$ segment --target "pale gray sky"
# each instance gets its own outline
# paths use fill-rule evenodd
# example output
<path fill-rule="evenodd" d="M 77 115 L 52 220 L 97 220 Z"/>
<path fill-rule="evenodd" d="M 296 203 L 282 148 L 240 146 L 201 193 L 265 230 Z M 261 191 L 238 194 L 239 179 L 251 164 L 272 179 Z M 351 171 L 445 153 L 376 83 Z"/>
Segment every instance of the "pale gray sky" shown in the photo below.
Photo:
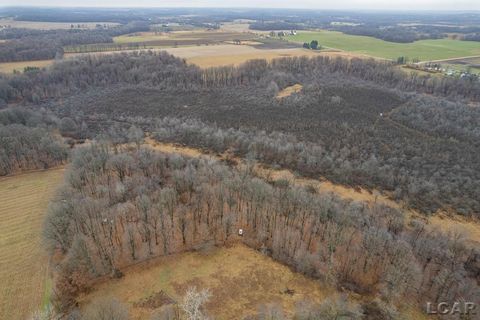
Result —
<path fill-rule="evenodd" d="M 147 0 L 0 0 L 0 6 L 34 6 L 105 7 L 231 7 L 272 8 L 307 8 L 330 9 L 365 9 L 369 10 L 373 9 L 380 10 L 390 9 L 395 10 L 480 10 L 480 0 L 402 0 L 398 1 L 392 0 L 262 0 L 236 0 L 232 1 L 218 0 L 167 0 L 163 1 Z"/>

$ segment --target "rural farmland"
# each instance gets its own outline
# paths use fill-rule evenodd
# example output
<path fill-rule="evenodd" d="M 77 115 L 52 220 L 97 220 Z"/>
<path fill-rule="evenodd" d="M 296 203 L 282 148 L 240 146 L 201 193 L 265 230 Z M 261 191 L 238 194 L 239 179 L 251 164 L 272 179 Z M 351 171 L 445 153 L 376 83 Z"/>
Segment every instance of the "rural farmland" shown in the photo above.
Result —
<path fill-rule="evenodd" d="M 438 60 L 480 55 L 480 43 L 469 41 L 463 41 L 448 39 L 435 39 L 421 40 L 410 43 L 399 43 L 389 42 L 368 36 L 350 35 L 335 31 L 319 30 L 321 31 L 301 31 L 296 35 L 288 35 L 286 39 L 300 43 L 318 40 L 321 46 L 331 48 L 338 49 L 357 54 L 395 60 L 400 56 L 404 56 L 410 59 L 418 59 L 421 61 Z"/>
<path fill-rule="evenodd" d="M 108 7 L 107 0 L 97 0 L 96 7 L 28 6 L 0 7 L 0 38 L 0 320 L 441 320 L 431 313 L 452 306 L 448 320 L 475 319 L 480 307 L 480 74 L 480 13 L 453 3 L 444 12 L 424 5 L 425 11 L 290 9 L 306 0 L 269 9 L 243 7 L 248 0 L 238 0 L 235 8 L 193 7 Z M 128 0 L 118 0 L 115 5 L 133 4 Z M 428 0 L 404 0 L 419 5 Z M 344 0 L 362 4 L 372 0 Z"/>
<path fill-rule="evenodd" d="M 255 45 L 246 45 L 218 44 L 220 45 L 202 46 L 166 47 L 149 49 L 155 51 L 166 51 L 171 54 L 180 58 L 184 58 L 189 63 L 197 65 L 202 68 L 231 65 L 238 65 L 252 59 L 264 59 L 271 60 L 276 58 L 305 56 L 309 57 L 321 55 L 336 55 L 345 56 L 349 54 L 341 52 L 317 52 L 300 48 L 272 49 L 257 49 Z M 23 72 L 25 67 L 36 67 L 41 68 L 49 66 L 53 64 L 55 60 L 37 60 L 32 61 L 27 61 L 0 63 L 0 72 L 9 73 L 13 73 L 14 71 Z M 107 52 L 67 53 L 65 55 L 64 60 L 73 59 L 78 56 L 93 55 L 117 54 L 121 51 L 105 51 Z M 131 52 L 136 50 L 124 50 L 121 52 Z"/>
<path fill-rule="evenodd" d="M 24 319 L 43 306 L 47 306 L 51 288 L 51 283 L 48 268 L 48 256 L 43 248 L 42 237 L 42 228 L 48 204 L 63 179 L 64 169 L 60 168 L 21 174 L 15 176 L 0 178 L 0 284 L 0 319 Z"/>

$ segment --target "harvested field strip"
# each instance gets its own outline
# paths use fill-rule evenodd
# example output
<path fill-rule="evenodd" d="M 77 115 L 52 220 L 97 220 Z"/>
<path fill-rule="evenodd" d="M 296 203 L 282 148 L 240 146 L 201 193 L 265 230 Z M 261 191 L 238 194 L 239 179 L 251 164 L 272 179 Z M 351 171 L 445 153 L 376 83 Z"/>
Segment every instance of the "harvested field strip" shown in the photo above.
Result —
<path fill-rule="evenodd" d="M 0 319 L 24 319 L 46 302 L 45 297 L 48 292 L 47 287 L 47 273 L 48 261 L 41 242 L 42 227 L 45 213 L 50 199 L 63 179 L 64 168 L 39 171 L 7 177 L 0 178 L 0 281 L 2 285 L 0 291 Z"/>

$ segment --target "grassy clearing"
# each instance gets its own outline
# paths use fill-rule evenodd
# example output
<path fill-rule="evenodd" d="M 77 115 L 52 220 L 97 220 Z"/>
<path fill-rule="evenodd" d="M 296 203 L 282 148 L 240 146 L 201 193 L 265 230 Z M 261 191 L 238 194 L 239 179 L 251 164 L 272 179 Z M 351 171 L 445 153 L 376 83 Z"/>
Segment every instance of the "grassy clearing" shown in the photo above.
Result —
<path fill-rule="evenodd" d="M 429 218 L 429 223 L 437 229 L 443 232 L 448 233 L 454 233 L 461 234 L 464 238 L 469 240 L 472 245 L 477 246 L 480 244 L 480 223 L 458 216 L 452 217 L 441 214 L 438 214 Z"/>
<path fill-rule="evenodd" d="M 23 72 L 25 67 L 36 67 L 41 68 L 46 67 L 54 63 L 54 62 L 53 58 L 52 60 L 40 60 L 28 61 L 10 62 L 0 63 L 0 72 L 7 73 L 13 73 L 14 71 Z"/>
<path fill-rule="evenodd" d="M 300 32 L 296 35 L 286 37 L 288 40 L 301 43 L 313 40 L 318 40 L 320 45 L 360 54 L 389 59 L 395 59 L 400 56 L 405 56 L 411 59 L 416 58 L 420 59 L 421 61 L 446 59 L 460 57 L 480 55 L 480 43 L 471 41 L 461 41 L 449 39 L 422 40 L 411 43 L 398 43 L 388 42 L 371 37 L 350 35 L 344 34 L 340 32 L 321 30 L 323 31 Z"/>
<path fill-rule="evenodd" d="M 85 305 L 93 299 L 105 296 L 114 296 L 130 306 L 133 319 L 147 319 L 152 310 L 133 306 L 133 304 L 151 296 L 162 290 L 175 300 L 179 301 L 188 287 L 209 288 L 213 296 L 207 307 L 212 316 L 216 319 L 241 319 L 245 316 L 255 313 L 260 305 L 273 302 L 280 303 L 287 312 L 292 313 L 296 302 L 302 300 L 310 300 L 318 303 L 327 297 L 337 294 L 334 290 L 292 271 L 287 267 L 243 245 L 235 245 L 230 248 L 218 248 L 207 254 L 195 253 L 190 252 L 157 259 L 146 264 L 139 265 L 126 270 L 124 278 L 99 284 L 92 293 L 81 298 L 81 305 Z M 288 288 L 294 290 L 294 295 L 282 293 Z"/>
<path fill-rule="evenodd" d="M 278 93 L 276 97 L 277 99 L 281 99 L 290 96 L 295 93 L 299 93 L 302 89 L 304 87 L 300 84 L 296 84 L 285 88 Z"/>
<path fill-rule="evenodd" d="M 49 291 L 47 287 L 51 286 L 47 274 L 48 259 L 41 243 L 41 233 L 44 215 L 50 199 L 63 179 L 64 169 L 53 169 L 45 171 L 40 171 L 8 177 L 0 178 L 0 306 L 0 319 L 24 319 L 41 306 L 48 304 Z"/>

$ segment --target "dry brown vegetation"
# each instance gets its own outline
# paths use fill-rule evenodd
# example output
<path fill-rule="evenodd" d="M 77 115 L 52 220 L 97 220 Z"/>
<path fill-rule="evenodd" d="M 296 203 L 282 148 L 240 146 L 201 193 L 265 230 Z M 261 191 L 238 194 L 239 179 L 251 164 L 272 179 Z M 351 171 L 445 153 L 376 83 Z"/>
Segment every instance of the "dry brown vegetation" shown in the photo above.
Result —
<path fill-rule="evenodd" d="M 166 51 L 180 58 L 186 59 L 189 63 L 197 65 L 202 68 L 230 65 L 238 65 L 252 59 L 264 59 L 271 60 L 277 58 L 288 57 L 305 56 L 310 57 L 320 55 L 331 55 L 350 56 L 341 52 L 317 52 L 300 48 L 294 49 L 267 49 L 261 50 L 249 45 L 243 45 L 223 44 L 221 45 L 199 46 L 190 46 L 171 48 L 167 48 L 149 49 L 155 51 Z M 40 60 L 36 61 L 28 61 L 0 63 L 0 72 L 11 73 L 15 70 L 22 72 L 24 68 L 29 66 L 42 68 L 53 64 L 55 60 Z M 105 51 L 103 52 L 81 53 L 69 53 L 65 54 L 65 59 L 73 59 L 79 56 L 90 55 L 99 55 L 118 54 L 120 51 Z M 122 50 L 128 52 L 137 50 Z"/>
<path fill-rule="evenodd" d="M 108 296 L 116 297 L 130 306 L 133 319 L 147 319 L 152 312 L 151 308 L 139 307 L 138 303 L 162 291 L 176 301 L 180 300 L 188 287 L 209 288 L 212 294 L 212 298 L 207 307 L 211 315 L 216 319 L 239 319 L 256 312 L 260 305 L 275 302 L 280 303 L 290 315 L 294 310 L 295 302 L 305 300 L 320 302 L 326 297 L 337 295 L 336 291 L 298 273 L 293 272 L 289 268 L 258 252 L 243 245 L 239 244 L 229 248 L 216 248 L 207 253 L 189 252 L 160 258 L 126 269 L 124 278 L 112 281 L 108 280 L 97 285 L 91 293 L 79 298 L 81 305 L 85 305 L 99 297 Z M 284 293 L 287 288 L 293 290 L 293 294 Z"/>
<path fill-rule="evenodd" d="M 265 59 L 270 60 L 283 57 L 306 56 L 310 57 L 318 55 L 319 53 L 313 51 L 300 48 L 288 49 L 267 49 L 263 50 L 257 49 L 253 46 L 245 45 L 235 45 L 228 44 L 224 45 L 194 47 L 172 48 L 164 49 L 168 52 L 178 57 L 186 59 L 190 63 L 198 65 L 200 67 L 204 68 L 228 65 L 238 65 L 252 59 Z"/>
<path fill-rule="evenodd" d="M 14 71 L 23 72 L 24 68 L 29 67 L 35 67 L 42 68 L 50 65 L 55 61 L 53 60 L 37 60 L 33 61 L 26 61 L 12 62 L 0 63 L 0 72 L 7 73 L 13 73 Z"/>
<path fill-rule="evenodd" d="M 64 169 L 60 168 L 43 171 L 39 171 L 7 177 L 0 179 L 0 267 L 0 319 L 24 319 L 48 299 L 48 259 L 41 242 L 41 238 L 44 215 L 50 199 L 63 179 Z"/>
<path fill-rule="evenodd" d="M 295 93 L 297 93 L 301 91 L 303 87 L 301 84 L 294 84 L 296 85 L 289 86 L 285 88 L 278 93 L 276 97 L 278 99 L 284 98 L 290 96 Z"/>

